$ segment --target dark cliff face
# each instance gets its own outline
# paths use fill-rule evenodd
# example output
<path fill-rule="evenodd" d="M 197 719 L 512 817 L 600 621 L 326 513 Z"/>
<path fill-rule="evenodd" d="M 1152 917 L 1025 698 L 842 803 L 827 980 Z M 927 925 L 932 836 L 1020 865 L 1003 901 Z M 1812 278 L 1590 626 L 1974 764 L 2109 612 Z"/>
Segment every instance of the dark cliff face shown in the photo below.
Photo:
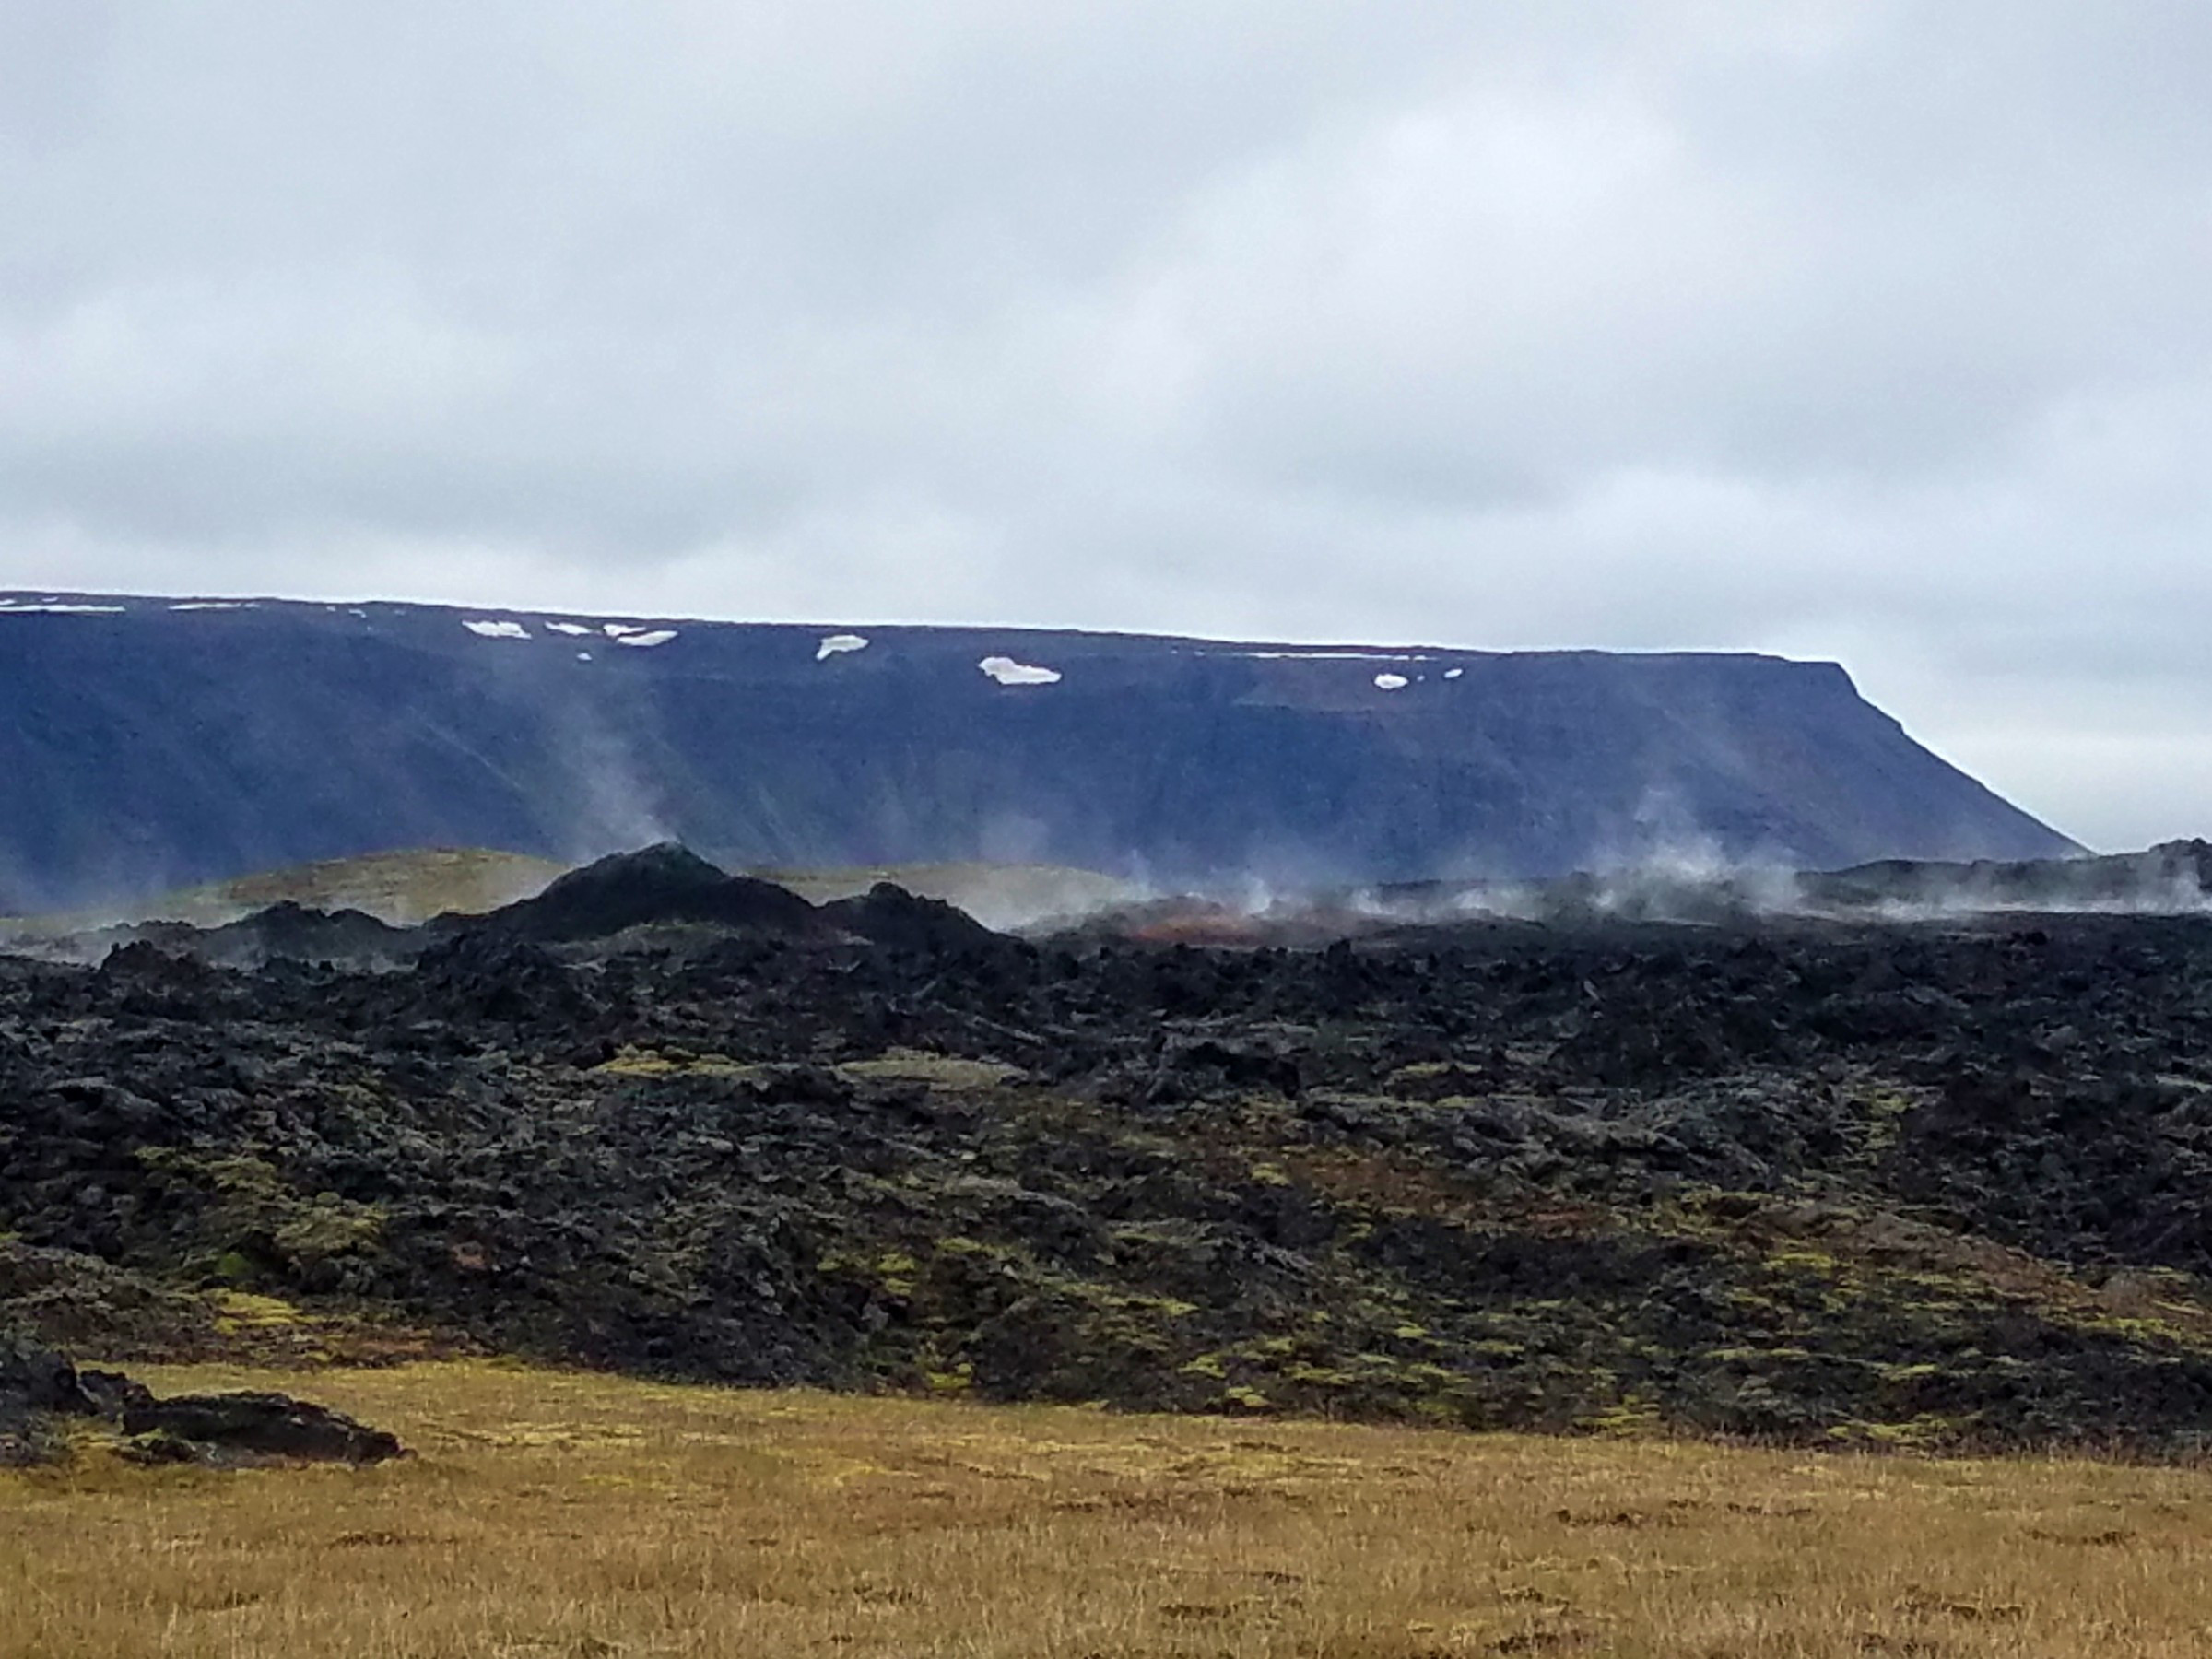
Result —
<path fill-rule="evenodd" d="M 731 864 L 830 865 L 976 858 L 1057 862 L 1187 881 L 1248 875 L 1280 883 L 1549 874 L 1684 849 L 1816 868 L 1891 858 L 2025 858 L 2066 853 L 2072 844 L 1912 742 L 1834 666 L 1748 656 L 1316 649 L 1007 629 L 771 627 L 384 605 L 182 606 L 177 601 L 21 594 L 0 597 L 0 910 L 47 907 L 296 862 L 408 845 L 488 845 L 571 858 L 676 836 Z"/>

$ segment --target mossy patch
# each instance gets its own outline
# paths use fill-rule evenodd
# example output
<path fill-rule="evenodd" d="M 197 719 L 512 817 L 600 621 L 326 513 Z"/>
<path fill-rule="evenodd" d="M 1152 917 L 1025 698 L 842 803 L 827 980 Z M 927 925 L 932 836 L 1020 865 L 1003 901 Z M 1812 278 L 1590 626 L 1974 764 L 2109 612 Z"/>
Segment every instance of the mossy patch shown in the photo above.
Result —
<path fill-rule="evenodd" d="M 1013 1083 L 1024 1075 L 1019 1067 L 1001 1063 L 972 1059 L 905 1048 L 893 1048 L 874 1058 L 843 1062 L 836 1067 L 839 1075 L 855 1082 L 918 1082 L 952 1090 L 985 1089 Z"/>
<path fill-rule="evenodd" d="M 594 1074 L 626 1078 L 710 1077 L 743 1081 L 763 1081 L 771 1075 L 769 1067 L 713 1053 L 693 1053 L 683 1050 L 625 1046 L 612 1057 L 593 1067 Z"/>

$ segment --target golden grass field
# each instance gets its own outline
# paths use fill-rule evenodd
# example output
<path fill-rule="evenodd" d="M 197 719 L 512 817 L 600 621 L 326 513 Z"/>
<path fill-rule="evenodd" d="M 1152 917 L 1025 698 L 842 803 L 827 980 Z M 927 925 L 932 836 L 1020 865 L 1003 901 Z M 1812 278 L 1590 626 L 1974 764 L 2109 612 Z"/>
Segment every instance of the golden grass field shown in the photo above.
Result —
<path fill-rule="evenodd" d="M 674 1387 L 477 1362 L 292 1375 L 200 1369 L 145 1372 L 157 1388 L 276 1385 L 397 1430 L 419 1455 L 372 1470 L 139 1470 L 88 1450 L 65 1470 L 0 1476 L 0 1653 L 10 1659 L 302 1659 L 314 1655 L 615 1659 L 618 1655 L 1305 1656 L 1358 1659 L 1458 1655 L 2200 1655 L 2212 1652 L 2212 1476 L 2076 1461 L 1936 1462 L 1862 1454 L 1807 1455 L 1657 1441 L 1574 1441 Z"/>

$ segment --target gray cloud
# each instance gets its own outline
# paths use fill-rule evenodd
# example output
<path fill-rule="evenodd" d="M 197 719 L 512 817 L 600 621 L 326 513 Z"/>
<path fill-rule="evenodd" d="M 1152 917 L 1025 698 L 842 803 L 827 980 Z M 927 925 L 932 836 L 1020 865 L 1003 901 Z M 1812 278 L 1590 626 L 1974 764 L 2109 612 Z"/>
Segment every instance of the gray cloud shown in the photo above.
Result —
<path fill-rule="evenodd" d="M 2121 18 L 2075 6 L 1958 0 L 1649 0 L 1643 5 L 1076 5 L 510 1 L 470 6 L 0 0 L 0 584 L 399 595 L 808 619 L 982 620 L 1495 645 L 1759 648 L 1839 657 L 1919 735 L 2077 835 L 2114 845 L 2212 827 L 2212 17 L 2192 0 L 2144 0 Z"/>

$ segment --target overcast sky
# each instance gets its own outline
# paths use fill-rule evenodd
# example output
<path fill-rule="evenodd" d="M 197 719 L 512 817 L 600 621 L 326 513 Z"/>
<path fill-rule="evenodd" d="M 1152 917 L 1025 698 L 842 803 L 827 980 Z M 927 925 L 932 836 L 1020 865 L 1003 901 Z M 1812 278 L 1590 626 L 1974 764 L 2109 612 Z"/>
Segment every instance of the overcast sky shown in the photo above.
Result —
<path fill-rule="evenodd" d="M 2212 13 L 2203 0 L 0 0 L 0 586 L 399 597 L 768 619 L 969 621 L 1476 646 L 1758 649 L 1838 659 L 1914 734 L 2073 835 L 2109 847 L 2212 830 Z"/>

